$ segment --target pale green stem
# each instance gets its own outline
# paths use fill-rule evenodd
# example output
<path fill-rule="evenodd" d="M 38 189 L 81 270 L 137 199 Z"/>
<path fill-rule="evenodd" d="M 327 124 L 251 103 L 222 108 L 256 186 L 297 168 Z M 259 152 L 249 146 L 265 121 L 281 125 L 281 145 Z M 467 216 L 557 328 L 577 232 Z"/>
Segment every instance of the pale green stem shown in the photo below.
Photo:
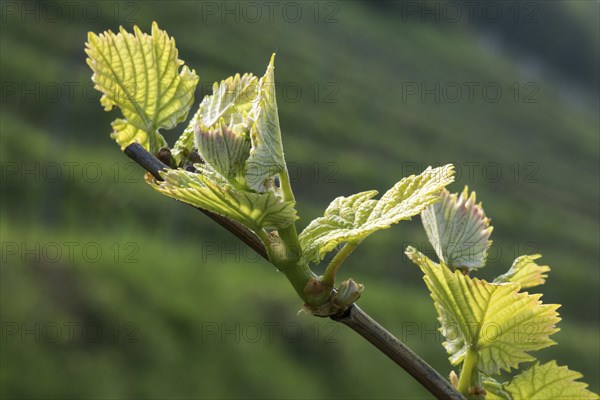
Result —
<path fill-rule="evenodd" d="M 269 247 L 269 257 L 271 261 L 278 269 L 284 273 L 297 292 L 307 305 L 312 306 L 319 306 L 328 300 L 332 289 L 323 286 L 319 279 L 301 258 L 302 252 L 296 227 L 295 222 L 286 227 L 277 231 L 279 238 L 274 240 Z M 280 173 L 281 188 L 284 201 L 296 202 L 291 185 L 287 168 Z"/>
<path fill-rule="evenodd" d="M 302 261 L 299 254 L 289 248 L 293 245 L 294 235 L 288 228 L 278 230 L 278 234 L 274 234 L 270 237 L 267 237 L 268 243 L 268 256 L 271 263 L 279 270 L 284 273 L 298 294 L 304 301 L 306 305 L 317 306 L 323 304 L 330 295 L 323 290 L 320 290 L 319 280 L 309 267 L 307 263 Z M 297 235 L 295 239 L 297 242 Z"/>
<path fill-rule="evenodd" d="M 283 195 L 285 201 L 290 201 L 295 202 L 295 198 L 291 187 L 291 183 L 289 178 L 289 174 L 286 167 L 280 174 L 280 180 L 281 188 Z"/>
<path fill-rule="evenodd" d="M 464 395 L 469 396 L 469 388 L 474 385 L 473 379 L 478 367 L 479 355 L 474 349 L 469 349 L 466 354 L 463 363 L 458 384 L 457 390 Z"/>
<path fill-rule="evenodd" d="M 279 230 L 278 231 L 280 236 L 286 245 L 287 251 L 291 253 L 290 256 L 298 261 L 302 253 L 298 237 L 295 221 L 287 227 Z M 280 174 L 281 188 L 284 201 L 295 202 L 295 199 L 291 185 L 288 172 L 286 167 Z"/>
<path fill-rule="evenodd" d="M 360 242 L 346 243 L 344 246 L 336 255 L 327 267 L 322 277 L 322 281 L 326 286 L 334 287 L 336 275 L 339 269 L 345 260 L 354 250 L 360 243 Z"/>

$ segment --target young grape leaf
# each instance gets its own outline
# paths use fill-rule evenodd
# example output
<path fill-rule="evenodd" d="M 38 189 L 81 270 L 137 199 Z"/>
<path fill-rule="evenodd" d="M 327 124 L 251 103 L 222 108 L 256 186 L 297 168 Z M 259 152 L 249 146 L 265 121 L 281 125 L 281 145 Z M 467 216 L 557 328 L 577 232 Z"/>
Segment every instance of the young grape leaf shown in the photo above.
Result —
<path fill-rule="evenodd" d="M 348 197 L 339 197 L 333 200 L 326 210 L 324 216 L 312 221 L 299 236 L 300 243 L 303 250 L 303 255 L 307 261 L 319 262 L 327 253 L 331 251 L 339 244 L 345 242 L 358 242 L 378 228 L 374 226 L 368 228 L 364 225 L 378 201 L 372 199 L 378 192 L 376 190 L 358 193 Z"/>
<path fill-rule="evenodd" d="M 199 107 L 199 117 L 198 124 L 202 130 L 209 130 L 214 127 L 223 118 L 232 130 L 234 124 L 244 122 L 258 94 L 258 79 L 251 74 L 247 73 L 241 76 L 237 74 L 213 85 L 213 94 L 205 97 Z"/>
<path fill-rule="evenodd" d="M 213 85 L 213 94 L 204 98 L 195 119 L 195 143 L 201 156 L 236 187 L 251 189 L 258 192 L 274 191 L 274 177 L 285 169 L 285 164 L 276 102 L 274 74 L 274 54 L 265 74 L 260 80 L 251 74 L 236 75 Z M 181 145 L 189 146 L 187 129 Z"/>
<path fill-rule="evenodd" d="M 540 254 L 517 257 L 510 268 L 505 274 L 499 276 L 493 281 L 494 283 L 513 282 L 520 283 L 522 288 L 529 288 L 544 284 L 547 277 L 547 272 L 550 271 L 550 267 L 545 265 L 539 265 L 534 261 L 542 257 Z"/>
<path fill-rule="evenodd" d="M 587 390 L 587 384 L 578 381 L 583 375 L 564 366 L 558 366 L 554 360 L 545 364 L 536 363 L 531 367 L 522 373 L 513 378 L 509 383 L 500 384 L 492 379 L 484 379 L 484 387 L 487 393 L 486 400 L 502 400 L 506 399 L 511 400 L 576 400 L 599 399 L 599 396 Z"/>
<path fill-rule="evenodd" d="M 437 264 L 410 246 L 406 251 L 407 256 L 425 273 L 424 279 L 430 291 L 439 315 L 441 330 L 447 340 L 444 345 L 450 356 L 451 363 L 455 365 L 461 362 L 467 350 L 472 349 L 479 353 L 479 369 L 486 374 L 490 375 L 516 367 L 521 363 L 536 359 L 527 353 L 547 347 L 555 343 L 548 337 L 559 330 L 556 326 L 560 319 L 556 311 L 560 306 L 555 304 L 545 305 L 540 300 L 541 294 L 519 293 L 520 285 L 515 283 L 494 284 L 470 277 L 457 270 L 453 272 L 443 264 Z"/>
<path fill-rule="evenodd" d="M 197 126 L 196 129 L 196 142 L 199 149 L 202 149 L 201 154 L 204 160 L 208 163 L 232 184 L 237 188 L 242 189 L 247 189 L 244 176 L 245 166 L 245 162 L 250 153 L 251 142 L 249 137 L 243 132 L 237 132 L 232 129 L 228 128 L 223 119 L 213 127 L 206 130 Z"/>
<path fill-rule="evenodd" d="M 201 156 L 207 162 L 236 187 L 242 188 L 246 187 L 244 174 L 251 147 L 250 128 L 252 121 L 248 115 L 254 101 L 258 93 L 258 79 L 251 74 L 236 75 L 213 85 L 213 94 L 205 97 L 199 107 L 198 116 L 195 127 L 195 143 Z"/>
<path fill-rule="evenodd" d="M 253 103 L 250 113 L 253 122 L 250 131 L 252 146 L 246 165 L 246 181 L 251 188 L 259 192 L 265 192 L 267 182 L 286 169 L 284 157 L 276 99 L 274 72 L 274 64 L 275 54 L 273 54 L 264 76 L 258 82 L 258 95 Z"/>
<path fill-rule="evenodd" d="M 360 243 L 365 237 L 378 230 L 385 229 L 402 220 L 407 220 L 421 212 L 424 208 L 438 200 L 440 189 L 452 182 L 454 171 L 452 164 L 446 166 L 433 169 L 429 167 L 421 174 L 417 176 L 413 175 L 403 179 L 386 192 L 379 201 L 372 199 L 378 191 L 369 191 L 360 193 L 347 197 L 339 197 L 333 200 L 326 210 L 323 216 L 312 221 L 299 236 L 305 262 L 320 262 L 326 254 L 342 243 Z"/>
<path fill-rule="evenodd" d="M 170 129 L 185 120 L 194 98 L 194 91 L 198 81 L 196 73 L 185 66 L 179 71 L 184 62 L 179 59 L 174 40 L 154 22 L 151 35 L 144 34 L 136 25 L 132 34 L 121 28 L 118 34 L 108 31 L 99 35 L 89 32 L 86 46 L 87 62 L 94 73 L 92 77 L 96 89 L 103 93 L 100 101 L 107 112 L 116 106 L 120 108 L 124 118 L 115 120 L 112 125 L 114 131 L 111 135 L 123 149 L 133 142 L 138 142 L 151 152 L 155 153 L 166 144 L 158 129 Z"/>
<path fill-rule="evenodd" d="M 236 190 L 217 172 L 206 164 L 196 164 L 197 173 L 181 169 L 171 170 L 165 170 L 160 173 L 164 181 L 149 181 L 152 187 L 163 194 L 192 205 L 236 220 L 255 231 L 265 228 L 283 228 L 294 222 L 297 218 L 293 202 L 285 202 L 271 192 L 261 194 Z"/>
<path fill-rule="evenodd" d="M 469 195 L 467 186 L 461 194 L 451 194 L 444 188 L 441 193 L 441 201 L 426 208 L 421 216 L 424 227 L 430 242 L 431 242 L 440 261 L 451 267 L 471 270 L 484 266 L 488 249 L 491 244 L 489 238 L 493 229 L 489 224 L 489 220 L 485 215 L 481 203 L 476 204 L 476 195 L 474 191 Z"/>

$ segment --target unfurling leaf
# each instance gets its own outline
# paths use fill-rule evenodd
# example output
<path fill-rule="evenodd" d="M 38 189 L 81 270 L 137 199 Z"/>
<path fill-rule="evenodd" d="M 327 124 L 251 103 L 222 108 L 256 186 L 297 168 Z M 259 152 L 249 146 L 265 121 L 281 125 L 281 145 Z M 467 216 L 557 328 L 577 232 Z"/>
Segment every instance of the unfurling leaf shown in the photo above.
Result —
<path fill-rule="evenodd" d="M 170 129 L 185 120 L 194 98 L 194 91 L 198 81 L 196 73 L 185 66 L 179 71 L 184 62 L 179 59 L 174 39 L 172 39 L 153 22 L 151 35 L 143 34 L 136 25 L 132 34 L 121 28 L 118 34 L 108 31 L 99 35 L 89 32 L 86 45 L 87 61 L 94 73 L 92 77 L 96 89 L 103 93 L 100 101 L 107 112 L 116 106 L 120 108 L 124 118 L 115 120 L 112 125 L 114 130 L 111 135 L 123 149 L 132 143 L 137 142 L 154 154 L 166 143 L 158 129 Z"/>
<path fill-rule="evenodd" d="M 515 377 L 508 383 L 501 384 L 491 379 L 484 380 L 484 386 L 488 394 L 485 400 L 574 400 L 599 399 L 599 396 L 587 390 L 587 384 L 577 381 L 583 376 L 579 373 L 571 370 L 564 366 L 558 366 L 555 361 L 552 361 L 541 365 L 537 363 Z"/>
<path fill-rule="evenodd" d="M 520 283 L 522 288 L 529 288 L 544 284 L 547 277 L 547 272 L 550 271 L 550 267 L 545 265 L 539 265 L 534 261 L 542 257 L 537 253 L 536 255 L 524 256 L 518 257 L 513 263 L 510 269 L 504 274 L 497 277 L 493 283 L 514 282 Z"/>
<path fill-rule="evenodd" d="M 150 181 L 152 187 L 163 194 L 173 198 L 203 209 L 228 217 L 241 223 L 255 231 L 266 228 L 283 228 L 289 225 L 297 219 L 293 202 L 285 202 L 271 192 L 261 194 L 237 190 L 232 186 L 219 174 L 209 166 L 197 164 L 198 173 L 186 171 L 182 169 L 161 171 L 161 175 L 165 181 Z"/>
<path fill-rule="evenodd" d="M 251 190 L 261 193 L 268 191 L 279 192 L 274 183 L 276 176 L 285 170 L 285 166 L 275 93 L 274 68 L 274 54 L 265 74 L 260 80 L 251 74 L 236 75 L 213 85 L 213 94 L 204 98 L 193 120 L 182 136 L 174 153 L 176 160 L 180 153 L 191 152 L 191 129 L 195 132 L 195 144 L 204 160 L 211 165 L 235 187 L 246 190 Z"/>
<path fill-rule="evenodd" d="M 183 171 L 169 171 L 164 173 L 165 182 L 154 185 L 158 190 L 167 195 L 236 220 L 254 230 L 266 228 L 284 228 L 297 219 L 293 202 L 282 201 L 281 190 L 275 186 L 275 175 L 285 169 L 275 100 L 272 58 L 265 76 L 259 80 L 251 74 L 236 75 L 213 85 L 213 93 L 204 98 L 198 110 L 174 147 L 172 154 L 179 165 L 189 166 L 194 145 L 205 164 L 194 166 L 201 174 Z M 263 169 L 250 171 L 257 159 L 263 159 Z M 277 162 L 278 167 L 273 169 L 268 157 Z"/>
<path fill-rule="evenodd" d="M 273 177 L 286 169 L 276 100 L 274 72 L 274 64 L 275 54 L 273 54 L 265 74 L 258 83 L 258 95 L 252 105 L 250 115 L 253 121 L 250 132 L 252 142 L 252 146 L 246 166 L 246 176 L 247 184 L 253 189 L 259 192 L 265 191 Z"/>
<path fill-rule="evenodd" d="M 407 256 L 425 273 L 424 279 L 430 291 L 438 313 L 442 333 L 446 338 L 444 346 L 450 355 L 450 362 L 455 365 L 461 362 L 468 349 L 475 350 L 479 355 L 479 370 L 489 375 L 517 367 L 520 363 L 535 360 L 527 353 L 547 347 L 555 343 L 548 337 L 559 330 L 556 326 L 560 319 L 556 311 L 559 306 L 554 304 L 546 305 L 540 301 L 541 294 L 519 293 L 520 284 L 512 283 L 494 284 L 467 276 L 460 271 L 452 271 L 443 264 L 437 264 L 410 246 L 406 251 Z"/>
<path fill-rule="evenodd" d="M 223 118 L 231 130 L 235 124 L 244 123 L 255 99 L 258 94 L 258 79 L 251 74 L 247 73 L 241 76 L 237 74 L 213 85 L 213 94 L 205 97 L 202 101 L 199 107 L 199 118 L 197 122 L 201 130 L 209 130 L 214 127 Z"/>
<path fill-rule="evenodd" d="M 438 200 L 440 189 L 452 182 L 454 171 L 452 164 L 446 166 L 433 169 L 429 167 L 421 174 L 417 176 L 413 175 L 403 179 L 384 194 L 380 200 L 373 200 L 378 191 L 369 191 L 356 194 L 349 197 L 339 197 L 333 200 L 326 210 L 323 216 L 312 221 L 299 236 L 303 252 L 303 256 L 307 262 L 320 262 L 326 254 L 342 243 L 360 243 L 365 237 L 378 230 L 385 229 L 402 220 L 407 220 L 421 212 L 424 208 Z"/>
<path fill-rule="evenodd" d="M 421 218 L 429 240 L 432 244 L 439 259 L 449 267 L 471 270 L 484 266 L 488 249 L 491 243 L 489 238 L 493 229 L 489 224 L 489 220 L 485 215 L 481 203 L 476 204 L 476 195 L 474 191 L 469 195 L 467 186 L 461 194 L 450 194 L 445 188 L 441 193 L 441 201 L 430 206 L 423 212 Z"/>
<path fill-rule="evenodd" d="M 201 156 L 207 162 L 236 187 L 242 188 L 246 187 L 244 174 L 251 147 L 250 128 L 252 121 L 248 115 L 253 102 L 257 95 L 258 79 L 251 74 L 246 74 L 242 76 L 238 74 L 213 85 L 213 94 L 205 97 L 201 103 L 194 121 L 195 143 Z"/>
<path fill-rule="evenodd" d="M 205 161 L 214 168 L 232 184 L 241 189 L 246 188 L 244 175 L 245 167 L 245 162 L 249 155 L 251 146 L 250 139 L 244 132 L 236 132 L 227 127 L 223 119 L 212 128 L 203 129 L 198 126 L 196 128 L 196 142 L 199 149 L 203 149 L 201 154 Z"/>

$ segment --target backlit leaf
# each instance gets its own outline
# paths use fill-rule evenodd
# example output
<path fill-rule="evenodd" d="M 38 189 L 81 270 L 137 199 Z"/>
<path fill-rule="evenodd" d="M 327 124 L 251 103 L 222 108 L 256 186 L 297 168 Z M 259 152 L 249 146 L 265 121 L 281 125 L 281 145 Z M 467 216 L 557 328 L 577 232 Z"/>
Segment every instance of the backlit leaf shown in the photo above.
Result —
<path fill-rule="evenodd" d="M 144 34 L 136 25 L 132 34 L 121 28 L 118 34 L 108 31 L 99 35 L 89 32 L 86 45 L 87 61 L 94 73 L 92 77 L 96 89 L 103 93 L 100 101 L 107 112 L 116 106 L 122 110 L 123 118 L 114 120 L 112 136 L 123 149 L 133 142 L 137 142 L 153 153 L 166 144 L 158 129 L 170 129 L 185 119 L 193 101 L 195 88 L 198 81 L 196 73 L 185 66 L 179 70 L 184 63 L 179 59 L 174 39 L 169 37 L 166 32 L 160 30 L 157 24 L 152 23 L 152 35 Z"/>
<path fill-rule="evenodd" d="M 454 170 L 452 165 L 432 169 L 430 166 L 420 175 L 404 178 L 382 196 L 380 200 L 373 200 L 378 191 L 369 191 L 360 193 L 347 197 L 339 197 L 333 200 L 326 210 L 323 216 L 312 221 L 300 235 L 300 243 L 303 249 L 303 256 L 309 262 L 318 262 L 323 259 L 326 253 L 332 250 L 341 243 L 358 243 L 375 231 L 388 228 L 392 225 L 402 220 L 407 220 L 421 212 L 424 208 L 438 200 L 440 189 L 452 182 Z"/>
<path fill-rule="evenodd" d="M 469 195 L 467 186 L 461 194 L 450 194 L 445 188 L 441 193 L 441 201 L 429 206 L 421 215 L 422 221 L 428 237 L 433 246 L 440 261 L 453 268 L 474 269 L 484 267 L 488 249 L 491 243 L 489 239 L 493 228 L 489 224 L 489 220 L 485 215 L 481 203 L 476 204 L 476 195 L 474 191 Z"/>
<path fill-rule="evenodd" d="M 223 177 L 210 167 L 206 165 L 196 164 L 198 173 L 181 169 L 173 170 L 166 170 L 160 173 L 165 181 L 159 182 L 152 180 L 151 184 L 154 189 L 168 196 L 200 208 L 205 209 L 240 222 L 249 228 L 255 231 L 265 228 L 282 228 L 287 226 L 297 219 L 293 202 L 285 202 L 271 192 L 263 193 L 255 193 L 237 190 L 228 183 Z"/>
<path fill-rule="evenodd" d="M 547 277 L 547 272 L 551 271 L 549 266 L 543 265 L 539 265 L 534 261 L 542 257 L 538 254 L 535 255 L 517 257 L 513 263 L 510 269 L 504 274 L 497 277 L 493 283 L 512 282 L 520 283 L 522 288 L 526 288 L 533 287 L 544 284 Z"/>
<path fill-rule="evenodd" d="M 582 378 L 582 374 L 571 370 L 564 366 L 558 366 L 555 360 L 541 365 L 537 363 L 512 379 L 509 383 L 499 384 L 492 380 L 484 380 L 484 387 L 488 393 L 485 400 L 492 399 L 527 400 L 574 400 L 599 399 L 599 396 L 587 390 L 587 384 L 577 381 Z"/>
<path fill-rule="evenodd" d="M 274 64 L 275 54 L 273 54 L 265 74 L 259 81 L 257 97 L 253 103 L 250 113 L 253 123 L 250 131 L 252 146 L 246 166 L 246 181 L 251 188 L 257 191 L 262 192 L 266 190 L 267 182 L 276 175 L 285 170 L 285 164 L 276 99 L 274 72 Z"/>
<path fill-rule="evenodd" d="M 546 305 L 540 301 L 541 294 L 519 293 L 520 285 L 513 283 L 496 284 L 470 277 L 458 270 L 453 272 L 443 264 L 437 264 L 410 246 L 405 253 L 425 274 L 424 279 L 430 291 L 436 307 L 441 325 L 441 331 L 447 339 L 444 345 L 450 356 L 451 363 L 455 365 L 461 362 L 467 350 L 472 349 L 479 353 L 479 370 L 489 375 L 517 367 L 520 363 L 535 360 L 529 353 L 546 347 L 556 343 L 548 337 L 559 330 L 556 326 L 560 319 L 556 311 L 559 306 L 554 304 Z"/>

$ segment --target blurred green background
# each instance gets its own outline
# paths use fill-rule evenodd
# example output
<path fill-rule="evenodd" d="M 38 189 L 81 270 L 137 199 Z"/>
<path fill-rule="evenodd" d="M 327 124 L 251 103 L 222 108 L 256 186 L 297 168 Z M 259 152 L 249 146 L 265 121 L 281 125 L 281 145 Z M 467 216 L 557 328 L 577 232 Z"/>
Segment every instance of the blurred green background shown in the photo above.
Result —
<path fill-rule="evenodd" d="M 199 212 L 155 193 L 143 182 L 141 169 L 129 162 L 109 136 L 111 122 L 120 112 L 104 113 L 91 83 L 83 49 L 87 33 L 137 24 L 146 32 L 154 19 L 176 39 L 180 57 L 200 75 L 196 106 L 214 82 L 238 72 L 263 73 L 273 50 L 278 52 L 276 74 L 283 138 L 303 227 L 320 214 L 333 197 L 375 188 L 383 192 L 402 177 L 431 166 L 454 162 L 459 178 L 449 189 L 459 192 L 465 184 L 476 190 L 495 228 L 489 264 L 479 275 L 488 278 L 504 272 L 517 255 L 540 252 L 553 271 L 543 290 L 545 302 L 562 304 L 558 345 L 537 353 L 544 362 L 553 359 L 583 373 L 593 392 L 599 391 L 599 235 L 598 2 L 589 1 L 491 2 L 468 7 L 444 2 L 205 2 L 199 1 L 89 2 L 2 2 L 1 6 L 1 239 L 2 243 L 0 395 L 4 398 L 195 398 L 199 399 L 248 398 L 320 399 L 331 398 L 431 398 L 404 372 L 346 328 L 325 320 L 295 314 L 301 305 L 284 277 Z M 431 253 L 418 218 L 368 238 L 341 271 L 366 285 L 360 305 L 446 376 L 451 370 L 436 329 L 435 312 L 419 271 L 402 256 L 408 243 Z M 185 124 L 164 135 L 173 144 Z"/>

